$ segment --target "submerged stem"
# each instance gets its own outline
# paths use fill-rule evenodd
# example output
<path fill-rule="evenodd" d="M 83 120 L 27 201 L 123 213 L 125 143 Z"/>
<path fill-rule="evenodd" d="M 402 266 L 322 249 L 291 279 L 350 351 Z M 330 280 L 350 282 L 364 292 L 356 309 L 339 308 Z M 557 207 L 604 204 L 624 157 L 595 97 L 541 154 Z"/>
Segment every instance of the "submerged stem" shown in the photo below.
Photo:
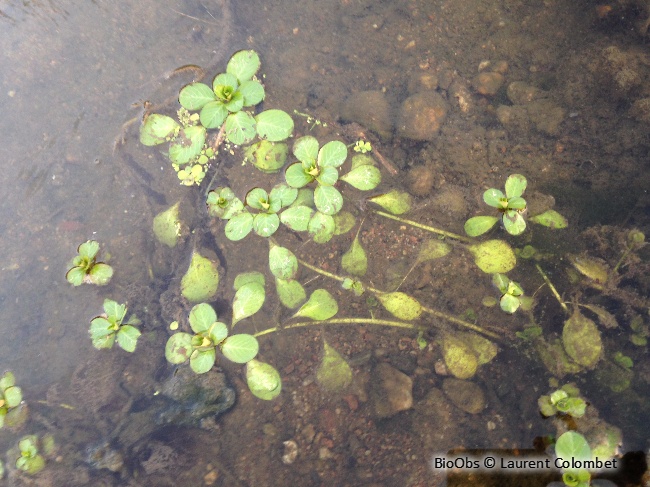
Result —
<path fill-rule="evenodd" d="M 567 314 L 569 313 L 568 307 L 566 305 L 563 301 L 557 290 L 548 277 L 542 269 L 540 265 L 536 263 L 535 266 L 536 268 L 543 278 L 545 282 L 549 287 L 552 293 L 560 305 Z"/>
<path fill-rule="evenodd" d="M 415 330 L 419 329 L 419 327 L 411 323 L 389 320 L 369 318 L 332 318 L 327 320 L 314 321 L 294 323 L 286 326 L 269 328 L 256 333 L 252 336 L 258 337 L 282 330 L 311 326 L 315 326 L 335 324 L 349 325 L 358 324 L 389 326 L 400 328 L 405 328 Z"/>
<path fill-rule="evenodd" d="M 371 210 L 375 213 L 381 216 L 401 222 L 421 229 L 460 241 L 466 243 L 473 243 L 474 241 L 468 237 L 467 237 L 440 229 L 426 225 L 420 223 L 415 221 L 402 218 L 382 211 L 376 210 Z"/>
<path fill-rule="evenodd" d="M 501 336 L 493 332 L 491 332 L 475 324 L 473 324 L 437 310 L 421 306 L 422 310 L 427 313 L 455 324 L 472 330 L 494 339 L 501 339 Z M 340 282 L 343 282 L 346 278 L 329 272 L 312 265 L 298 258 L 298 262 L 308 268 L 324 276 L 331 278 Z M 386 294 L 385 292 L 364 284 L 364 288 L 374 294 Z M 387 320 L 369 320 L 350 318 L 350 320 L 359 320 L 362 322 L 373 322 L 377 321 L 377 324 L 387 324 L 378 322 L 384 322 Z M 416 329 L 418 328 L 414 325 L 410 325 L 411 328 Z M 398 325 L 389 325 L 393 327 Z M 397 322 L 389 322 L 393 323 Z"/>

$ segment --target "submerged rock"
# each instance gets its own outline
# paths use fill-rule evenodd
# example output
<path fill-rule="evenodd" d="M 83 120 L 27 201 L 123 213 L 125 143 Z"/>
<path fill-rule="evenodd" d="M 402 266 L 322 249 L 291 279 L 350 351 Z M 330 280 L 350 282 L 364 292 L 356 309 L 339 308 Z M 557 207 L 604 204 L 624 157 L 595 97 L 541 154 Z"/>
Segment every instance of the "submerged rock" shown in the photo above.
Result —
<path fill-rule="evenodd" d="M 485 407 L 485 396 L 482 389 L 476 383 L 469 381 L 452 378 L 446 378 L 443 383 L 443 391 L 453 404 L 464 411 L 471 414 L 476 414 L 482 411 Z"/>
<path fill-rule="evenodd" d="M 448 108 L 447 104 L 441 95 L 436 92 L 422 92 L 409 97 L 404 101 L 400 109 L 397 129 L 400 136 L 410 139 L 424 141 L 433 140 L 438 134 L 446 119 Z"/>
<path fill-rule="evenodd" d="M 340 108 L 341 117 L 344 121 L 355 122 L 385 138 L 391 137 L 392 131 L 392 126 L 391 109 L 384 93 L 380 91 L 361 91 L 353 94 L 347 98 Z"/>
<path fill-rule="evenodd" d="M 412 379 L 403 373 L 386 363 L 380 363 L 374 369 L 371 378 L 371 399 L 376 416 L 383 418 L 391 417 L 401 411 L 407 410 L 411 408 L 413 404 L 412 389 Z"/>

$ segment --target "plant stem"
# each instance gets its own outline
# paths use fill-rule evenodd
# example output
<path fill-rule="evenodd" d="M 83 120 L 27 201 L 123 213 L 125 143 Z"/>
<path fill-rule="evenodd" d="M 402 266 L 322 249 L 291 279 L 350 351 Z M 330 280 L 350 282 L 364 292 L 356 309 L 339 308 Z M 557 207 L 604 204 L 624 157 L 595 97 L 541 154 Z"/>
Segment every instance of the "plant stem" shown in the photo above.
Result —
<path fill-rule="evenodd" d="M 552 293 L 560 305 L 567 314 L 569 314 L 568 306 L 566 306 L 557 290 L 548 277 L 542 269 L 539 264 L 536 263 L 535 266 L 536 268 L 543 278 L 545 282 L 549 287 Z"/>
<path fill-rule="evenodd" d="M 422 224 L 415 221 L 410 220 L 399 217 L 382 211 L 376 210 L 371 210 L 375 213 L 381 216 L 391 219 L 434 233 L 457 240 L 466 243 L 474 243 L 474 241 L 468 237 L 467 237 L 440 229 Z"/>
<path fill-rule="evenodd" d="M 258 337 L 282 330 L 311 326 L 328 325 L 334 325 L 338 324 L 345 325 L 352 325 L 361 324 L 387 326 L 416 330 L 420 327 L 411 323 L 389 320 L 369 318 L 333 318 L 326 320 L 314 321 L 294 323 L 286 326 L 269 328 L 256 333 L 252 336 Z"/>
<path fill-rule="evenodd" d="M 423 306 L 421 306 L 422 310 L 425 312 L 455 324 L 472 330 L 495 339 L 502 339 L 502 336 L 487 330 L 477 325 L 460 319 L 448 314 Z M 298 258 L 298 262 L 302 265 L 322 275 L 338 281 L 343 282 L 345 278 L 326 271 L 310 264 Z M 383 291 L 364 284 L 364 288 L 374 294 L 386 294 Z M 373 322 L 373 320 L 366 320 L 366 322 Z M 416 329 L 415 325 L 411 325 L 413 329 Z M 386 320 L 378 320 L 382 322 Z M 385 323 L 377 323 L 381 325 Z M 365 319 L 359 319 L 363 321 Z"/>

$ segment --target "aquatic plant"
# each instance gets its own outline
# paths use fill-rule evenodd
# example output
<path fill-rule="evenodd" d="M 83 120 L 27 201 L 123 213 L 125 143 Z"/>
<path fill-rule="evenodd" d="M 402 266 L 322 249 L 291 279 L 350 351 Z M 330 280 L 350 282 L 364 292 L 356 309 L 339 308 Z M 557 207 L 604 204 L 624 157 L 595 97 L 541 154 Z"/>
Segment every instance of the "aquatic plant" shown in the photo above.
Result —
<path fill-rule="evenodd" d="M 15 375 L 11 372 L 6 372 L 0 379 L 0 429 L 5 425 L 5 417 L 13 412 L 19 406 L 22 401 L 22 392 L 21 388 L 15 385 Z"/>
<path fill-rule="evenodd" d="M 146 115 L 140 129 L 140 142 L 144 145 L 153 146 L 169 142 L 168 156 L 182 184 L 188 186 L 201 184 L 206 174 L 209 162 L 216 157 L 219 146 L 225 141 L 238 146 L 252 141 L 256 136 L 265 141 L 276 142 L 286 139 L 291 135 L 294 125 L 290 116 L 282 110 L 270 109 L 254 115 L 245 110 L 261 103 L 265 96 L 264 86 L 255 76 L 261 65 L 258 54 L 250 49 L 237 52 L 230 58 L 225 72 L 215 76 L 211 86 L 198 82 L 189 84 L 181 89 L 179 96 L 181 107 L 178 112 L 178 122 L 169 116 L 155 113 Z M 216 139 L 207 145 L 207 130 L 219 129 Z"/>
<path fill-rule="evenodd" d="M 587 404 L 580 396 L 580 390 L 573 384 L 567 384 L 549 394 L 541 396 L 538 400 L 538 405 L 542 414 L 546 417 L 554 416 L 559 413 L 568 415 L 577 418 L 584 416 Z"/>
<path fill-rule="evenodd" d="M 40 441 L 36 435 L 28 435 L 20 439 L 18 443 L 18 448 L 20 455 L 15 464 L 18 469 L 30 475 L 38 474 L 45 466 L 45 458 L 39 453 Z"/>
<path fill-rule="evenodd" d="M 511 280 L 504 274 L 497 273 L 493 275 L 493 283 L 502 294 L 499 301 L 501 309 L 507 313 L 513 314 L 521 305 L 521 300 L 524 292 L 519 284 Z"/>
<path fill-rule="evenodd" d="M 141 322 L 135 315 L 131 315 L 125 322 L 127 308 L 125 304 L 120 304 L 110 299 L 105 299 L 103 305 L 104 313 L 92 319 L 89 331 L 92 341 L 93 346 L 98 349 L 107 348 L 112 348 L 116 340 L 121 348 L 128 352 L 134 352 L 141 333 L 135 326 L 139 325 Z"/>
<path fill-rule="evenodd" d="M 357 140 L 354 144 L 353 150 L 356 152 L 359 152 L 363 154 L 372 151 L 372 146 L 370 142 L 368 141 L 361 140 Z"/>
<path fill-rule="evenodd" d="M 555 444 L 555 453 L 556 457 L 572 462 L 576 460 L 583 461 L 592 459 L 592 451 L 587 441 L 583 435 L 574 431 L 567 431 L 558 438 Z M 591 475 L 587 469 L 581 468 L 569 468 L 563 470 L 562 481 L 569 487 L 588 487 L 590 484 Z"/>
<path fill-rule="evenodd" d="M 483 195 L 483 199 L 486 204 L 497 209 L 501 215 L 500 217 L 488 216 L 479 216 L 470 218 L 465 224 L 465 232 L 470 236 L 475 237 L 483 234 L 490 230 L 500 218 L 506 231 L 512 235 L 517 235 L 522 234 L 526 227 L 526 223 L 522 215 L 526 208 L 526 201 L 521 197 L 525 190 L 527 185 L 527 181 L 525 177 L 519 174 L 513 174 L 508 177 L 505 184 L 505 194 L 500 190 L 493 188 L 486 190 Z"/>
<path fill-rule="evenodd" d="M 83 284 L 93 284 L 101 286 L 108 284 L 113 274 L 113 270 L 111 266 L 103 262 L 97 262 L 96 257 L 100 248 L 99 243 L 93 240 L 89 240 L 79 246 L 77 250 L 78 254 L 70 263 L 70 268 L 66 274 L 66 280 L 75 286 Z"/>

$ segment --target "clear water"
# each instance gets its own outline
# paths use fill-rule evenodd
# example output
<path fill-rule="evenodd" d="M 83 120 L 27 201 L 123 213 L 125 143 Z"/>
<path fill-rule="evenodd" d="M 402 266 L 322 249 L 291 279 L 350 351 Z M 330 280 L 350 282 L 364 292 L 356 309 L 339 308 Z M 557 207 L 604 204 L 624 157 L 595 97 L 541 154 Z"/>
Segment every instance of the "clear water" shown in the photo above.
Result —
<path fill-rule="evenodd" d="M 193 222 L 205 223 L 200 195 L 177 185 L 174 174 L 157 151 L 137 145 L 137 126 L 144 100 L 164 105 L 197 71 L 175 69 L 192 64 L 220 73 L 231 53 L 243 48 L 256 48 L 262 58 L 267 96 L 264 106 L 306 112 L 330 124 L 313 130 L 298 116 L 296 134 L 355 141 L 355 137 L 336 123 L 347 96 L 362 90 L 384 91 L 397 125 L 397 108 L 431 74 L 451 109 L 440 135 L 431 142 L 414 142 L 400 137 L 375 139 L 375 146 L 401 169 L 397 178 L 386 176 L 382 189 L 413 186 L 406 175 L 420 165 L 433 172 L 433 188 L 420 198 L 413 219 L 461 233 L 464 219 L 481 209 L 480 194 L 488 187 L 501 185 L 509 173 L 520 172 L 528 177 L 530 189 L 554 195 L 558 208 L 572 223 L 562 236 L 537 229 L 531 242 L 558 256 L 542 262 L 567 301 L 578 296 L 565 274 L 564 253 L 588 251 L 614 264 L 621 254 L 616 239 L 597 241 L 599 224 L 648 232 L 648 125 L 627 116 L 630 105 L 650 90 L 645 81 L 623 95 L 611 95 L 611 77 L 601 51 L 614 44 L 627 53 L 630 65 L 643 75 L 647 70 L 643 44 L 634 28 L 634 20 L 644 20 L 643 2 L 631 2 L 598 22 L 594 3 L 486 1 L 454 2 L 333 0 L 298 2 L 83 2 L 68 0 L 61 2 L 0 2 L 0 133 L 4 134 L 0 148 L 0 235 L 0 370 L 13 370 L 30 410 L 30 420 L 20 431 L 0 430 L 0 452 L 8 451 L 23 434 L 52 432 L 60 447 L 34 485 L 440 485 L 443 475 L 428 466 L 432 454 L 454 448 L 531 448 L 535 437 L 556 433 L 554 426 L 537 415 L 537 397 L 549 391 L 549 373 L 523 346 L 507 347 L 473 379 L 487 394 L 487 407 L 471 416 L 447 402 L 427 411 L 425 397 L 444 380 L 433 371 L 441 356 L 435 333 L 427 333 L 430 349 L 419 352 L 412 333 L 367 326 L 273 334 L 261 340 L 263 357 L 283 373 L 284 393 L 270 404 L 253 398 L 247 390 L 241 368 L 223 365 L 239 399 L 228 413 L 198 427 L 177 424 L 163 428 L 152 427 L 147 416 L 155 389 L 172 371 L 158 346 L 165 338 L 170 304 L 159 296 L 176 281 L 153 277 L 161 258 L 150 230 L 152 216 L 178 199 L 191 206 Z M 607 298 L 586 288 L 579 298 L 606 306 L 619 319 L 620 329 L 603 331 L 608 361 L 618 349 L 635 360 L 632 388 L 615 394 L 589 373 L 560 379 L 576 381 L 602 418 L 623 431 L 623 450 L 646 450 L 648 431 L 648 362 L 646 349 L 629 344 L 630 323 L 637 313 L 647 325 L 647 251 L 622 272 L 627 276 Z M 471 308 L 480 323 L 492 323 L 512 333 L 530 321 L 523 313 L 510 317 L 481 305 L 482 297 L 495 294 L 487 277 L 475 271 L 462 252 L 442 264 L 419 266 L 401 290 L 446 313 L 467 317 Z M 483 61 L 507 62 L 506 82 L 523 81 L 544 89 L 566 115 L 556 134 L 499 124 L 496 107 L 509 103 L 503 91 L 492 97 L 476 95 L 471 85 Z M 390 278 L 386 270 L 408 271 L 425 233 L 369 217 L 361 237 L 371 257 L 371 280 L 377 287 Z M 94 351 L 87 334 L 89 320 L 99 314 L 105 297 L 125 302 L 145 320 L 143 341 L 134 357 L 119 350 Z M 385 361 L 413 378 L 415 407 L 388 419 L 376 419 L 372 406 L 373 364 Z M 100 241 L 117 273 L 108 288 L 70 287 L 63 277 L 78 245 L 89 238 Z M 226 271 L 217 308 L 227 314 L 233 277 L 239 272 L 266 269 L 266 246 L 250 238 L 242 244 L 229 243 L 218 226 L 214 251 L 225 258 Z M 359 384 L 344 394 L 329 395 L 313 382 L 324 338 L 352 361 Z M 287 238 L 307 258 L 336 272 L 338 256 L 350 246 L 346 236 L 326 247 Z M 225 154 L 219 180 L 243 194 L 261 175 Z M 546 288 L 540 290 L 534 316 L 548 334 L 561 333 L 564 316 Z M 290 313 L 269 301 L 262 316 L 244 325 L 252 332 L 288 320 Z M 340 295 L 341 316 L 369 316 L 365 301 Z M 512 275 L 532 294 L 543 283 L 531 268 Z M 300 450 L 295 464 L 281 462 L 285 440 L 295 440 Z M 455 93 L 470 93 L 470 111 L 464 112 Z M 168 264 L 172 273 L 187 264 L 180 258 Z M 110 455 L 123 455 L 124 468 L 99 469 L 121 463 Z M 18 477 L 4 478 L 8 485 L 28 485 Z M 338 287 L 319 278 L 309 287 Z M 270 188 L 275 178 L 258 179 Z M 314 276 L 303 271 L 303 283 Z"/>

